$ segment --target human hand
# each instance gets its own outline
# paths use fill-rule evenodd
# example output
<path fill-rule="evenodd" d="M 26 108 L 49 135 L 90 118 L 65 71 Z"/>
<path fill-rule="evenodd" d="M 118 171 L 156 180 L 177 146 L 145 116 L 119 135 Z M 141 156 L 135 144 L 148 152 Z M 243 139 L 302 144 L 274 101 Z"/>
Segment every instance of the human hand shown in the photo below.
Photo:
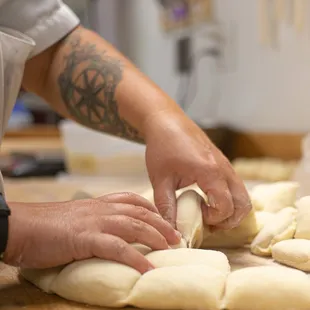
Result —
<path fill-rule="evenodd" d="M 202 206 L 205 223 L 217 229 L 230 229 L 238 226 L 250 211 L 252 207 L 247 191 L 241 179 L 236 175 L 227 158 L 213 144 L 199 127 L 184 115 L 175 113 L 162 112 L 154 115 L 148 119 L 146 139 L 146 161 L 150 179 L 154 189 L 154 197 L 156 206 L 165 219 L 175 227 L 176 213 L 176 202 L 175 191 L 179 189 L 196 183 L 208 197 L 208 206 Z"/>
<path fill-rule="evenodd" d="M 129 193 L 120 193 L 107 195 L 96 199 L 92 199 L 55 203 L 26 204 L 14 203 L 9 204 L 12 213 L 9 219 L 9 238 L 7 247 L 4 257 L 4 262 L 13 265 L 26 268 L 47 268 L 69 263 L 76 260 L 82 260 L 94 257 L 116 261 L 130 266 L 142 273 L 154 268 L 148 260 L 128 243 L 141 243 L 155 250 L 169 249 L 169 244 L 174 245 L 180 243 L 180 235 L 173 229 L 171 225 L 162 218 L 155 207 L 145 199 L 137 195 Z"/>

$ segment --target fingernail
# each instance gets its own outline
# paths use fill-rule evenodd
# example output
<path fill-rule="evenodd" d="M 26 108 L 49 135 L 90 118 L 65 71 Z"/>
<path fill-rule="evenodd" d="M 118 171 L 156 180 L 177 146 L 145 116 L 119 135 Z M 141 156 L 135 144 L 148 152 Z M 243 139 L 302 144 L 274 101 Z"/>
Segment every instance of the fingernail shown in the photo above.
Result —
<path fill-rule="evenodd" d="M 213 196 L 214 195 L 209 194 L 211 195 L 208 195 L 208 202 L 211 208 L 217 209 L 216 208 L 216 202 Z"/>
<path fill-rule="evenodd" d="M 182 237 L 182 235 L 179 231 L 175 230 L 175 234 L 180 240 Z"/>
<path fill-rule="evenodd" d="M 147 271 L 147 272 L 151 271 L 155 269 L 154 267 L 150 266 Z"/>

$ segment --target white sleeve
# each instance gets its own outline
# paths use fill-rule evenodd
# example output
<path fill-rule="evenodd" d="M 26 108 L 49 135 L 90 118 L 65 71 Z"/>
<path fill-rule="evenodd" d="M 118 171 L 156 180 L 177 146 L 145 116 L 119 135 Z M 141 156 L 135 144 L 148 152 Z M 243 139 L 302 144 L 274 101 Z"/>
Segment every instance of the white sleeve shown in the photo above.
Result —
<path fill-rule="evenodd" d="M 31 38 L 35 41 L 36 45 L 31 55 L 31 57 L 38 54 L 57 42 L 65 36 L 79 24 L 79 20 L 78 18 L 69 7 L 60 0 L 0 0 L 0 26 L 16 30 L 23 33 Z"/>

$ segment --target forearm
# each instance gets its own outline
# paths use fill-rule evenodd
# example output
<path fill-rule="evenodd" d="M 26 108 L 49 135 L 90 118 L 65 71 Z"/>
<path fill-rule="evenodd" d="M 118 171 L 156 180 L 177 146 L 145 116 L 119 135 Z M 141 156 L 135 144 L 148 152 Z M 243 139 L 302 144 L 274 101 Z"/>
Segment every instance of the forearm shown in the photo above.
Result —
<path fill-rule="evenodd" d="M 91 128 L 101 131 L 133 140 L 140 141 L 145 137 L 147 119 L 152 115 L 163 112 L 182 113 L 177 104 L 140 72 L 123 56 L 102 38 L 92 32 L 81 27 L 75 30 L 62 41 L 48 51 L 48 55 L 37 56 L 45 59 L 40 62 L 48 62 L 46 58 L 50 57 L 50 65 L 47 71 L 39 73 L 40 82 L 34 83 L 34 62 L 38 63 L 38 59 L 30 60 L 26 67 L 25 76 L 23 85 L 26 89 L 36 93 L 43 98 L 61 114 Z"/>

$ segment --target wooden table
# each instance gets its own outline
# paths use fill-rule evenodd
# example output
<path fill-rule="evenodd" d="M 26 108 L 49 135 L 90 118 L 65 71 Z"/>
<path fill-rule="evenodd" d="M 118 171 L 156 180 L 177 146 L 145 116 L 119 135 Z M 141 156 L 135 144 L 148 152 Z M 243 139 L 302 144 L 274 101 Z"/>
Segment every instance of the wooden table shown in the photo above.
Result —
<path fill-rule="evenodd" d="M 0 263 L 0 310 L 19 310 L 23 309 L 30 310 L 82 310 L 84 309 L 93 310 L 102 308 L 87 306 L 75 303 L 69 302 L 55 295 L 48 295 L 43 293 L 37 288 L 20 277 L 16 268 L 10 267 Z M 34 179 L 25 181 L 5 181 L 6 194 L 8 201 L 40 202 L 69 200 L 77 190 L 83 188 L 82 184 L 69 182 L 56 182 L 52 179 L 41 179 L 39 180 Z M 95 196 L 99 196 L 115 190 L 115 181 L 107 180 L 90 184 L 88 183 L 86 187 L 87 192 Z M 122 182 L 118 181 L 119 188 L 125 191 L 141 192 L 150 186 L 147 182 L 140 180 L 135 182 L 127 180 Z"/>

